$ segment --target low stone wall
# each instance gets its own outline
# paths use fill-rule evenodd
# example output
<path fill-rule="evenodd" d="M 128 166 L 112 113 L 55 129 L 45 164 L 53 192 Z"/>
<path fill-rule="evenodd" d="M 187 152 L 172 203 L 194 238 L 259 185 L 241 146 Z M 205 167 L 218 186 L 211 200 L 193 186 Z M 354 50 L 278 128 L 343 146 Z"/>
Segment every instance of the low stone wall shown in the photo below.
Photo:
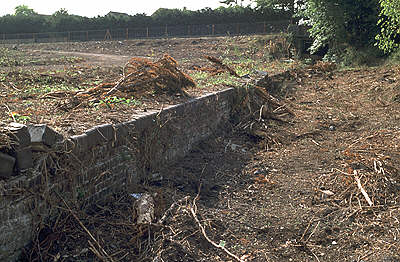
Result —
<path fill-rule="evenodd" d="M 155 173 L 164 166 L 186 155 L 196 143 L 207 138 L 214 133 L 223 131 L 229 122 L 236 92 L 233 88 L 224 91 L 204 96 L 179 105 L 169 107 L 161 111 L 144 113 L 135 117 L 131 121 L 115 125 L 105 125 L 97 126 L 80 135 L 64 138 L 45 125 L 28 127 L 14 124 L 9 127 L 11 137 L 14 142 L 12 149 L 4 150 L 0 154 L 0 261 L 15 261 L 20 254 L 23 247 L 29 243 L 40 223 L 45 223 L 56 216 L 58 210 L 53 207 L 65 207 L 66 204 L 72 207 L 83 207 L 96 201 L 107 198 L 110 194 L 146 180 L 148 176 Z"/>

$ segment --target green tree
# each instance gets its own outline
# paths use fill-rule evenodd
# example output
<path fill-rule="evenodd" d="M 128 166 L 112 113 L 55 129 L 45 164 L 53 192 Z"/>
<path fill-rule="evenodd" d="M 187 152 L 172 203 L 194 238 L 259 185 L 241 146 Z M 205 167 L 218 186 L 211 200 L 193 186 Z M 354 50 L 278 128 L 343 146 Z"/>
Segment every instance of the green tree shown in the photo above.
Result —
<path fill-rule="evenodd" d="M 301 7 L 305 4 L 303 0 L 254 0 L 258 7 L 260 8 L 264 8 L 281 9 L 282 11 L 286 11 L 289 12 L 290 16 L 293 18 Z"/>
<path fill-rule="evenodd" d="M 234 5 L 238 5 L 243 6 L 243 1 L 245 0 L 223 0 L 219 2 L 222 4 L 224 4 L 230 6 Z"/>
<path fill-rule="evenodd" d="M 61 9 L 52 14 L 52 16 L 48 17 L 49 24 L 51 25 L 52 29 L 51 31 L 65 31 L 69 30 L 74 29 L 73 26 L 74 17 L 70 15 L 69 15 L 67 10 L 63 8 L 61 8 Z"/>
<path fill-rule="evenodd" d="M 54 13 L 53 12 L 53 16 L 57 17 L 58 16 L 67 16 L 69 15 L 68 11 L 64 8 L 62 8 L 60 9 Z"/>
<path fill-rule="evenodd" d="M 151 16 L 156 23 L 163 24 L 175 24 L 179 23 L 178 21 L 182 19 L 183 13 L 180 9 L 174 9 L 160 8 L 156 10 Z"/>
<path fill-rule="evenodd" d="M 37 15 L 37 13 L 32 9 L 25 5 L 18 5 L 20 6 L 16 6 L 14 10 L 15 10 L 15 13 L 13 13 L 17 16 L 30 16 Z"/>
<path fill-rule="evenodd" d="M 399 48 L 400 46 L 399 42 L 400 34 L 400 0 L 380 0 L 381 11 L 380 16 L 378 23 L 381 29 L 379 33 L 376 38 L 378 46 L 381 49 L 386 53 L 389 53 Z"/>
<path fill-rule="evenodd" d="M 378 32 L 377 21 L 378 21 L 379 7 L 378 0 L 307 0 L 305 8 L 301 14 L 307 18 L 308 25 L 312 27 L 309 31 L 311 36 L 314 40 L 311 50 L 315 51 L 324 46 L 329 45 L 330 50 L 337 53 L 345 49 L 350 46 L 358 49 L 368 47 L 373 49 L 375 36 Z"/>

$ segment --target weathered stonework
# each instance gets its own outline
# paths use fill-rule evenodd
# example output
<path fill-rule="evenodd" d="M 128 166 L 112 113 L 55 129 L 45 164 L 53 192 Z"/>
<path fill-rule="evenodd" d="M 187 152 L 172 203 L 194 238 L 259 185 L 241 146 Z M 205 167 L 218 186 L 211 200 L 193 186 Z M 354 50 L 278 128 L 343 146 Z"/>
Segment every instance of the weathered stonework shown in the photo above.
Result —
<path fill-rule="evenodd" d="M 0 153 L 0 159 L 9 166 L 3 170 L 7 175 L 0 180 L 0 261 L 16 261 L 23 247 L 29 243 L 39 222 L 51 219 L 55 211 L 52 206 L 62 206 L 64 200 L 71 205 L 83 207 L 97 200 L 103 199 L 114 192 L 143 181 L 166 165 L 183 157 L 199 142 L 216 133 L 223 131 L 230 119 L 233 102 L 236 92 L 233 88 L 224 91 L 204 96 L 179 105 L 169 107 L 159 112 L 150 112 L 136 116 L 130 121 L 115 125 L 103 125 L 94 127 L 83 134 L 60 140 L 60 136 L 46 126 L 29 127 L 33 141 L 27 141 L 25 126 L 17 126 L 13 133 L 23 144 L 18 150 L 30 150 L 30 157 L 26 151 L 23 159 L 31 169 L 14 168 L 14 158 L 17 165 L 23 163 L 15 149 L 14 156 Z M 9 175 L 11 165 L 13 173 Z M 43 147 L 37 146 L 42 143 Z"/>
<path fill-rule="evenodd" d="M 54 145 L 58 139 L 62 139 L 60 135 L 46 125 L 31 125 L 27 127 L 30 135 L 31 143 L 40 143 L 50 147 Z"/>
<path fill-rule="evenodd" d="M 16 160 L 15 158 L 10 156 L 6 154 L 0 153 L 0 177 L 4 177 L 7 178 L 12 176 Z"/>

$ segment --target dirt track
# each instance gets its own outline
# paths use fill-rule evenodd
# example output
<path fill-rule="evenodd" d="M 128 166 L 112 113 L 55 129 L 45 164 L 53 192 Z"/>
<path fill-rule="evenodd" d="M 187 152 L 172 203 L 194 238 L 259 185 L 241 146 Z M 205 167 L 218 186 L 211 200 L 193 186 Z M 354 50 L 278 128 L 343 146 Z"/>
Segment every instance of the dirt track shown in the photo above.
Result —
<path fill-rule="evenodd" d="M 98 64 L 102 66 L 120 66 L 127 62 L 131 57 L 129 56 L 113 55 L 107 54 L 91 53 L 77 52 L 59 51 L 41 50 L 40 52 L 59 54 L 69 56 L 74 56 L 83 58 L 85 62 L 83 63 L 87 64 L 96 65 Z"/>

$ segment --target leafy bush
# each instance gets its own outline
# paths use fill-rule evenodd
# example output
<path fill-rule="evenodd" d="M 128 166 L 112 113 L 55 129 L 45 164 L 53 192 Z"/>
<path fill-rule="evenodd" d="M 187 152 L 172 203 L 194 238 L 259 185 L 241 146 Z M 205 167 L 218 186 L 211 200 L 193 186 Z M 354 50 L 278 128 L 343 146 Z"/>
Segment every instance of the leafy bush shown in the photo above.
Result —
<path fill-rule="evenodd" d="M 378 27 L 377 25 L 379 10 L 378 0 L 339 0 L 335 1 L 327 0 L 308 0 L 302 14 L 308 18 L 308 23 L 311 27 L 309 32 L 314 41 L 310 52 L 314 52 L 328 44 L 330 50 L 331 56 L 335 55 L 340 57 L 342 52 L 349 52 L 345 50 L 349 47 L 357 50 L 369 47 L 373 49 L 374 38 L 378 32 Z"/>
<path fill-rule="evenodd" d="M 380 63 L 383 57 L 383 52 L 375 48 L 371 47 L 357 48 L 351 47 L 347 47 L 341 54 L 340 61 L 343 66 L 364 66 L 362 65 L 372 66 L 377 64 Z"/>
<path fill-rule="evenodd" d="M 392 52 L 400 47 L 400 0 L 380 0 L 381 9 L 380 18 L 378 23 L 381 28 L 380 33 L 376 36 L 377 44 L 380 49 L 384 50 L 385 53 L 389 53 Z"/>
<path fill-rule="evenodd" d="M 390 55 L 389 57 L 389 61 L 394 64 L 400 64 L 400 49 L 395 49 L 397 50 L 393 50 Z"/>

